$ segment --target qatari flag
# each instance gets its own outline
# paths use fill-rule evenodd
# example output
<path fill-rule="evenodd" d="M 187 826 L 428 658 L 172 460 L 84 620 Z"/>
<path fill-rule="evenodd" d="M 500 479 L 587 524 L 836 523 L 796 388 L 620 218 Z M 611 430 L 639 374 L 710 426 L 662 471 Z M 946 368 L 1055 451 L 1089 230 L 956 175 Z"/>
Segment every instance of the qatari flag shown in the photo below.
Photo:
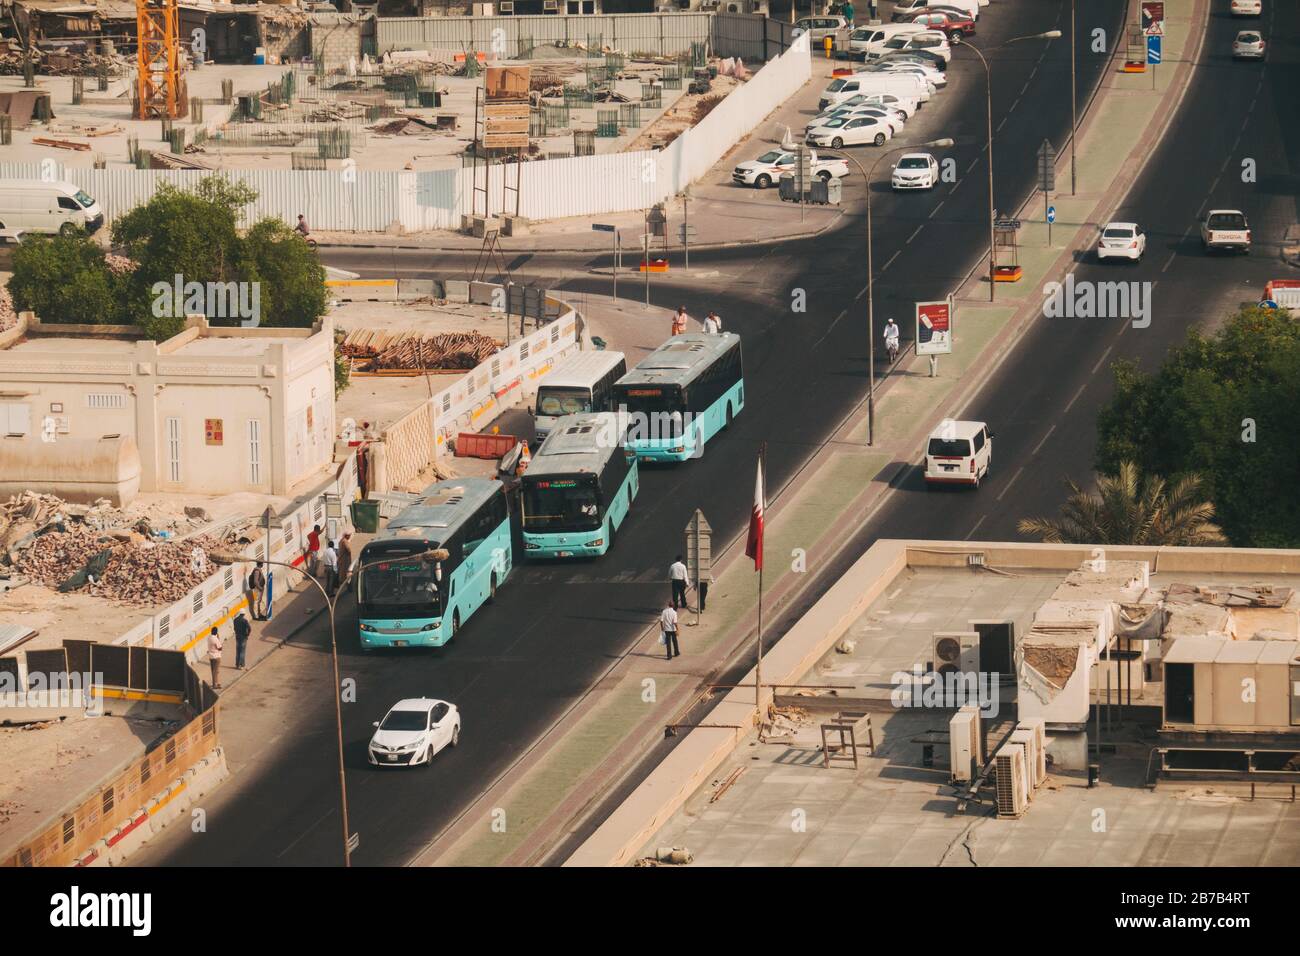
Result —
<path fill-rule="evenodd" d="M 753 560 L 755 565 L 755 570 L 761 570 L 763 557 L 764 491 L 763 461 L 760 456 L 757 466 L 754 496 L 745 554 Z"/>

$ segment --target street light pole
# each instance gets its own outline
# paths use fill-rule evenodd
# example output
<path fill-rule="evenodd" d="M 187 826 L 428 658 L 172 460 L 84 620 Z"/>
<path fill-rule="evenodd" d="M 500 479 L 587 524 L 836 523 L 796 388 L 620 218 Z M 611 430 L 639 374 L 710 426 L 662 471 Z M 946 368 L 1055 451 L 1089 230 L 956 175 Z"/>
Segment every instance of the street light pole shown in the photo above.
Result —
<path fill-rule="evenodd" d="M 868 431 L 867 446 L 874 445 L 874 283 L 873 258 L 873 234 L 871 204 L 871 186 L 876 168 L 885 157 L 900 151 L 930 148 L 945 148 L 954 145 L 951 138 L 941 138 L 914 146 L 908 145 L 890 148 L 879 155 L 868 172 L 854 156 L 844 153 L 843 158 L 852 162 L 863 177 L 866 191 L 867 251 L 867 299 L 869 347 L 868 354 L 869 377 L 868 406 Z"/>
<path fill-rule="evenodd" d="M 991 70 L 983 53 L 966 39 L 962 38 L 957 41 L 961 46 L 969 47 L 978 56 L 986 74 L 986 110 L 988 167 L 989 231 L 990 240 L 989 259 L 990 302 L 995 301 L 996 276 L 996 257 L 994 232 L 995 216 L 994 192 L 993 141 L 991 87 Z M 999 47 L 1024 40 L 1035 39 L 1053 39 L 1061 37 L 1061 31 L 1053 30 L 1038 34 L 1013 38 L 998 45 Z"/>
<path fill-rule="evenodd" d="M 1076 31 L 1076 0 L 1071 0 L 1071 94 L 1072 128 L 1070 141 L 1071 153 L 1071 195 L 1076 195 L 1076 172 L 1077 166 L 1076 141 L 1078 124 L 1077 111 L 1077 92 L 1076 59 L 1077 46 Z"/>

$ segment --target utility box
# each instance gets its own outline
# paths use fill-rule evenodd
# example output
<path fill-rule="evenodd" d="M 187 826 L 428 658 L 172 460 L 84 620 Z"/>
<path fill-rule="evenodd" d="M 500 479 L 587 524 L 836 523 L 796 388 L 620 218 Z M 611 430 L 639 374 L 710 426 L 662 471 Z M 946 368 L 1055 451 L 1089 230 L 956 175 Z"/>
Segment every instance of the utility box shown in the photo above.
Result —
<path fill-rule="evenodd" d="M 785 173 L 780 176 L 779 183 L 779 198 L 783 201 L 798 201 L 799 196 L 795 181 L 795 177 L 789 173 Z"/>
<path fill-rule="evenodd" d="M 652 236 L 659 237 L 666 237 L 667 233 L 667 217 L 662 203 L 658 203 L 651 207 L 647 216 L 647 222 Z"/>

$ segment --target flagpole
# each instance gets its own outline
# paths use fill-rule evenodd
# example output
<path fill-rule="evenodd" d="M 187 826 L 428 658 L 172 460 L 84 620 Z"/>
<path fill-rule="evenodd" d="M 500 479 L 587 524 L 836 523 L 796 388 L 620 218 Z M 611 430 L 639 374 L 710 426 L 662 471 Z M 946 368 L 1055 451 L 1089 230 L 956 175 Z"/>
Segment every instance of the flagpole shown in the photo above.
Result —
<path fill-rule="evenodd" d="M 761 731 L 763 721 L 761 703 L 763 643 L 763 555 L 765 534 L 760 534 L 759 543 L 758 576 L 758 632 L 755 686 L 756 692 L 756 707 L 758 726 Z M 759 458 L 760 472 L 762 476 L 761 509 L 761 521 L 766 524 L 766 442 L 760 446 Z"/>

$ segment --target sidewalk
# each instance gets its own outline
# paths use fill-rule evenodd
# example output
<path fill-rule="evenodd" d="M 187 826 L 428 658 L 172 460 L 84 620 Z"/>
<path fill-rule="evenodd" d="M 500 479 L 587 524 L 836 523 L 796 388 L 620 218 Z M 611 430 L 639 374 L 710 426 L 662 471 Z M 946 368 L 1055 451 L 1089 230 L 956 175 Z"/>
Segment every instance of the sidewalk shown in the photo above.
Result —
<path fill-rule="evenodd" d="M 960 349 L 942 358 L 939 377 L 928 377 L 928 360 L 906 355 L 886 380 L 878 398 L 875 446 L 865 447 L 865 409 L 846 422 L 792 483 L 769 497 L 768 554 L 786 554 L 806 544 L 809 567 L 833 563 L 843 543 L 885 503 L 898 468 L 916 460 L 923 441 L 937 422 L 961 408 L 992 374 L 1039 311 L 1041 283 L 1067 269 L 1075 250 L 1092 244 L 1093 223 L 1106 220 L 1136 179 L 1149 148 L 1175 114 L 1208 22 L 1206 0 L 1168 0 L 1164 67 L 1152 92 L 1151 77 L 1108 73 L 1079 131 L 1078 170 L 1079 196 L 1056 202 L 1059 216 L 1049 248 L 1045 228 L 1022 230 L 1024 277 L 1012 293 L 1000 286 L 996 305 L 988 306 L 986 281 L 977 268 L 960 292 Z M 558 839 L 662 737 L 664 725 L 682 719 L 702 690 L 755 635 L 753 568 L 733 541 L 718 551 L 708 610 L 695 627 L 693 614 L 683 614 L 682 657 L 667 663 L 651 626 L 628 656 L 612 664 L 609 672 L 459 824 L 419 855 L 416 865 L 527 865 L 539 863 Z M 765 615 L 775 620 L 798 596 L 807 576 L 774 561 L 765 586 Z M 502 808 L 512 823 L 507 833 L 492 829 L 488 808 Z M 1130 140 L 1132 153 L 1115 152 L 1114 144 L 1136 125 L 1144 133 Z M 1058 182 L 1069 183 L 1068 151 L 1057 170 Z"/>

